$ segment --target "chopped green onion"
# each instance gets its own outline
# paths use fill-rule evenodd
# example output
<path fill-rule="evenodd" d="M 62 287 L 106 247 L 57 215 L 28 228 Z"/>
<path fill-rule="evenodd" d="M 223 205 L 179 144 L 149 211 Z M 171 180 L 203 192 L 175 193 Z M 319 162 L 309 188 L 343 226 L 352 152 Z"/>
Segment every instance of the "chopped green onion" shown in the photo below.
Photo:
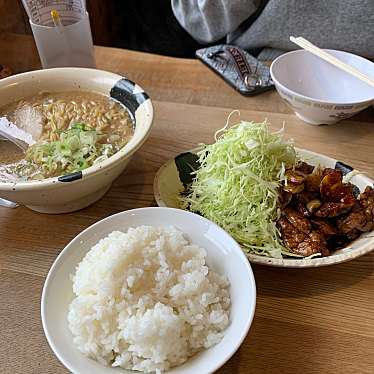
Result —
<path fill-rule="evenodd" d="M 69 173 L 85 169 L 93 164 L 95 160 L 99 159 L 101 161 L 113 155 L 115 151 L 111 144 L 102 144 L 98 142 L 100 138 L 100 133 L 83 123 L 74 123 L 66 130 L 61 132 L 59 140 L 50 142 L 46 141 L 35 144 L 28 149 L 25 158 L 28 163 L 36 168 L 39 168 L 44 176 L 47 177 L 64 173 Z"/>

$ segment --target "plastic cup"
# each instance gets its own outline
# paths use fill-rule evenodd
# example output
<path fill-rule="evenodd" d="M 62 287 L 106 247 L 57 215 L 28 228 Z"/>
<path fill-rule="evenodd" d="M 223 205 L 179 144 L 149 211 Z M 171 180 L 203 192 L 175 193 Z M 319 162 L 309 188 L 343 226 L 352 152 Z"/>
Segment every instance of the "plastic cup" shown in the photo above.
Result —
<path fill-rule="evenodd" d="M 92 68 L 96 67 L 95 62 L 92 37 L 88 14 L 86 11 L 80 20 L 69 25 L 59 27 L 42 25 L 34 23 L 31 19 L 29 20 L 43 68 L 64 67 L 88 67 Z"/>

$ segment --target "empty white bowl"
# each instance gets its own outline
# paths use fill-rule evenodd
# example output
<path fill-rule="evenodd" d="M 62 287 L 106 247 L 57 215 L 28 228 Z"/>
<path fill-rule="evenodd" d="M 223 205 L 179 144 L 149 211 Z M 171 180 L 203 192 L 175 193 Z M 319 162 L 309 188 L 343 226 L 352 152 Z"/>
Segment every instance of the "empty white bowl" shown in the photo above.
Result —
<path fill-rule="evenodd" d="M 297 50 L 279 56 L 271 65 L 270 72 L 276 88 L 281 97 L 289 104 L 301 120 L 314 125 L 335 123 L 342 119 L 351 117 L 372 104 L 374 96 L 374 88 L 305 50 Z M 374 63 L 359 56 L 346 52 L 334 50 L 326 50 L 326 51 L 374 79 Z"/>
<path fill-rule="evenodd" d="M 209 267 L 221 274 L 225 274 L 230 282 L 230 294 L 231 298 L 230 323 L 221 342 L 214 346 L 194 356 L 181 366 L 172 369 L 167 373 L 174 374 L 205 374 L 212 373 L 225 363 L 236 351 L 248 333 L 254 315 L 256 299 L 256 290 L 254 277 L 249 263 L 238 244 L 222 229 L 207 219 L 192 213 L 177 209 L 152 207 L 126 211 L 106 218 L 89 227 L 72 240 L 64 249 L 57 258 L 51 268 L 44 285 L 41 303 L 41 314 L 44 331 L 50 346 L 56 355 L 69 371 L 76 374 L 112 374 L 116 373 L 131 374 L 140 373 L 123 369 L 106 367 L 83 355 L 73 344 L 73 338 L 68 327 L 67 317 L 68 307 L 73 298 L 72 285 L 70 275 L 74 273 L 77 265 L 94 244 L 114 230 L 126 231 L 130 227 L 135 227 L 141 225 L 168 226 L 172 225 L 181 230 L 191 242 L 205 248 L 207 252 L 207 262 Z"/>

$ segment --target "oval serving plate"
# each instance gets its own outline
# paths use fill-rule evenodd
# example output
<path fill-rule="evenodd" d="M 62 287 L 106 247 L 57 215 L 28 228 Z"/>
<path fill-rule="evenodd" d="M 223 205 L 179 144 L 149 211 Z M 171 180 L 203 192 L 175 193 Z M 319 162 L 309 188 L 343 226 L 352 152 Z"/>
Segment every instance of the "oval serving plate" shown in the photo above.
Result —
<path fill-rule="evenodd" d="M 191 171 L 195 170 L 198 166 L 196 152 L 200 149 L 197 148 L 181 154 L 165 163 L 158 171 L 155 177 L 153 187 L 155 199 L 159 207 L 167 207 L 180 208 L 179 201 L 180 194 L 185 190 L 185 186 L 192 181 Z M 370 252 L 374 249 L 374 231 L 362 234 L 362 235 L 348 246 L 334 252 L 329 256 L 309 259 L 285 258 L 281 259 L 262 256 L 254 254 L 246 254 L 250 262 L 265 265 L 278 267 L 301 268 L 317 267 L 341 263 L 358 257 Z M 325 167 L 340 169 L 345 176 L 349 173 L 354 172 L 351 182 L 357 186 L 361 192 L 369 185 L 373 186 L 373 180 L 362 174 L 357 174 L 357 171 L 348 165 L 342 162 L 321 154 L 316 153 L 308 150 L 296 148 L 299 157 L 303 160 L 315 166 L 319 164 Z"/>

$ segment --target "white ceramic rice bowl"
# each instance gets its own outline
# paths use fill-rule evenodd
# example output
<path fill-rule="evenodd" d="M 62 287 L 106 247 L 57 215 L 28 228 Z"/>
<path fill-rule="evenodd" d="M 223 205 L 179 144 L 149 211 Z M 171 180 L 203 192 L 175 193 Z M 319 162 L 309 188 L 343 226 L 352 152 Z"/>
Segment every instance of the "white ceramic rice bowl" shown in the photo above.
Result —
<path fill-rule="evenodd" d="M 153 107 L 151 101 L 142 88 L 122 76 L 109 72 L 94 69 L 78 68 L 56 68 L 23 73 L 0 80 L 0 106 L 37 94 L 41 91 L 58 92 L 73 90 L 93 91 L 113 97 L 121 102 L 128 108 L 135 120 L 135 133 L 128 143 L 118 152 L 105 161 L 79 172 L 64 176 L 37 181 L 33 181 L 14 183 L 0 183 L 0 197 L 26 206 L 33 210 L 44 213 L 65 213 L 84 208 L 101 198 L 110 187 L 112 182 L 123 172 L 132 156 L 146 140 L 150 132 L 153 118 Z"/>
<path fill-rule="evenodd" d="M 305 50 L 296 50 L 282 55 L 273 61 L 270 70 L 272 79 L 279 94 L 301 120 L 314 125 L 335 123 L 342 119 L 348 118 L 354 115 L 373 104 L 374 94 L 374 88 L 367 84 Z M 329 53 L 374 79 L 374 63 L 357 55 L 337 50 L 325 50 Z"/>
<path fill-rule="evenodd" d="M 142 225 L 163 226 L 168 226 L 172 225 L 186 234 L 187 238 L 193 243 L 205 248 L 207 252 L 207 263 L 213 270 L 228 277 L 230 284 L 231 307 L 230 312 L 230 325 L 225 331 L 223 339 L 216 345 L 190 358 L 186 363 L 167 372 L 171 374 L 208 374 L 213 372 L 225 363 L 237 350 L 247 334 L 253 319 L 256 301 L 256 289 L 254 277 L 249 263 L 239 246 L 230 235 L 209 220 L 195 214 L 178 209 L 151 207 L 126 211 L 106 218 L 89 227 L 72 240 L 59 255 L 52 266 L 46 279 L 43 290 L 41 304 L 41 315 L 44 331 L 50 346 L 60 361 L 74 374 L 134 374 L 138 372 L 115 368 L 105 367 L 80 353 L 73 343 L 73 338 L 69 330 L 67 320 L 68 306 L 73 299 L 72 284 L 70 277 L 75 271 L 77 265 L 94 244 L 114 230 L 127 231 L 128 228 Z"/>

